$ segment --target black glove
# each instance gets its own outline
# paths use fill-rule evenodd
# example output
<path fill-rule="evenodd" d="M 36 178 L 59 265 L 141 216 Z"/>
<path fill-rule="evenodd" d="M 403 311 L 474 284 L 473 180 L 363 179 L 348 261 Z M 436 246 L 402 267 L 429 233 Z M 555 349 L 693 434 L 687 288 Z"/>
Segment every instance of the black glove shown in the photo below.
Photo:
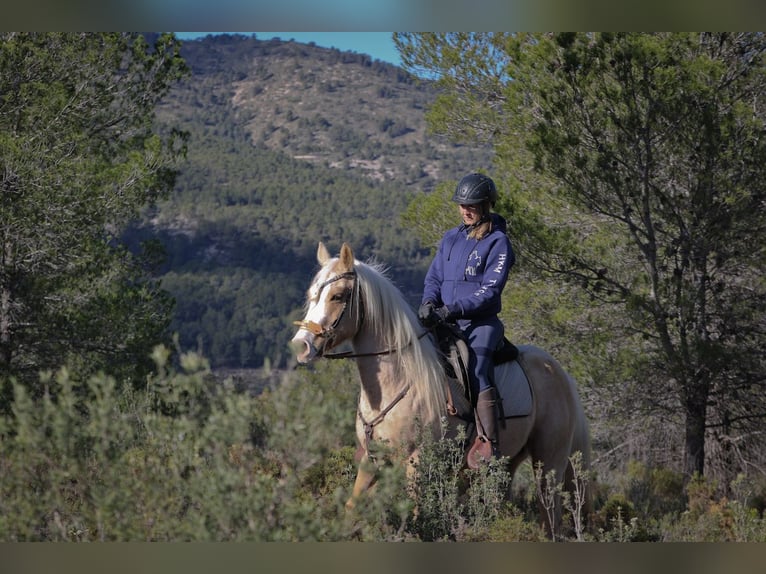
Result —
<path fill-rule="evenodd" d="M 434 310 L 434 305 L 431 301 L 427 301 L 421 305 L 418 311 L 418 317 L 421 323 L 425 326 L 430 326 L 426 324 L 431 320 Z"/>
<path fill-rule="evenodd" d="M 449 321 L 451 317 L 450 313 L 446 306 L 442 306 L 434 309 L 434 314 L 438 323 L 443 323 Z"/>
<path fill-rule="evenodd" d="M 424 327 L 429 328 L 449 320 L 450 314 L 446 306 L 441 306 L 436 308 L 432 302 L 428 301 L 421 305 L 418 312 L 418 316 L 421 323 Z"/>

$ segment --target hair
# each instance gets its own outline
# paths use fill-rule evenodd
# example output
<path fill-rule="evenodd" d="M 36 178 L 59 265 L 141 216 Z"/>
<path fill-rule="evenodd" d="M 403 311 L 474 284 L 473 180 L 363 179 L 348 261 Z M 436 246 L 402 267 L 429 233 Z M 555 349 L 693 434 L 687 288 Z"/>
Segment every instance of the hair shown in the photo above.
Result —
<path fill-rule="evenodd" d="M 424 424 L 438 422 L 444 414 L 447 400 L 444 384 L 444 371 L 435 346 L 416 329 L 419 324 L 414 312 L 397 287 L 388 279 L 385 268 L 379 264 L 355 262 L 355 267 L 357 272 L 364 309 L 364 320 L 367 325 L 375 330 L 377 336 L 389 348 L 393 350 L 398 362 L 397 367 L 403 379 L 408 381 L 421 404 L 421 419 Z"/>
<path fill-rule="evenodd" d="M 481 221 L 474 226 L 469 233 L 469 238 L 480 240 L 492 232 L 493 227 L 492 221 L 490 215 L 491 210 L 489 201 L 485 201 L 481 203 Z"/>

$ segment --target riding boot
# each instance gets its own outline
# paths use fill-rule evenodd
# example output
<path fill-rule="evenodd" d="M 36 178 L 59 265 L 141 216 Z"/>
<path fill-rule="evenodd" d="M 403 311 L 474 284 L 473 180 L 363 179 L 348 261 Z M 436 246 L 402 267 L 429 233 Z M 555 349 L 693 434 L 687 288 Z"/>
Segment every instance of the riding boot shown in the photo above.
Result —
<path fill-rule="evenodd" d="M 476 418 L 477 436 L 468 454 L 467 463 L 470 468 L 478 468 L 482 463 L 499 456 L 497 427 L 498 421 L 498 399 L 496 389 L 492 387 L 479 393 L 476 406 Z"/>

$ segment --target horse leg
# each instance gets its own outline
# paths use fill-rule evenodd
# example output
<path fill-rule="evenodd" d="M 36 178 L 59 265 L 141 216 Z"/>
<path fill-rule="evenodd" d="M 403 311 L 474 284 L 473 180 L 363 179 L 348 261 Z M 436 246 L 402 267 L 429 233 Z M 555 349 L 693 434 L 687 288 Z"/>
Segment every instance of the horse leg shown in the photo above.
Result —
<path fill-rule="evenodd" d="M 351 495 L 345 505 L 347 510 L 354 508 L 356 500 L 365 492 L 373 487 L 375 480 L 375 472 L 370 469 L 371 463 L 366 455 L 365 455 L 359 463 L 357 473 Z"/>

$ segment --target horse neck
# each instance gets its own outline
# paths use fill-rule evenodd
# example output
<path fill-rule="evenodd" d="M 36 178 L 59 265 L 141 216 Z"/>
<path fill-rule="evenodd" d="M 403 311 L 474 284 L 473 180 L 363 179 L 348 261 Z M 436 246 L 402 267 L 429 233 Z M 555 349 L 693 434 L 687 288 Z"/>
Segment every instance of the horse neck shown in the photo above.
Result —
<path fill-rule="evenodd" d="M 402 391 L 407 383 L 398 373 L 398 362 L 397 352 L 370 356 L 363 356 L 356 359 L 362 391 L 360 401 L 367 404 L 372 412 L 383 410 Z M 385 342 L 366 332 L 361 332 L 355 338 L 353 344 L 354 352 L 359 354 L 372 353 L 377 353 L 388 350 Z"/>

